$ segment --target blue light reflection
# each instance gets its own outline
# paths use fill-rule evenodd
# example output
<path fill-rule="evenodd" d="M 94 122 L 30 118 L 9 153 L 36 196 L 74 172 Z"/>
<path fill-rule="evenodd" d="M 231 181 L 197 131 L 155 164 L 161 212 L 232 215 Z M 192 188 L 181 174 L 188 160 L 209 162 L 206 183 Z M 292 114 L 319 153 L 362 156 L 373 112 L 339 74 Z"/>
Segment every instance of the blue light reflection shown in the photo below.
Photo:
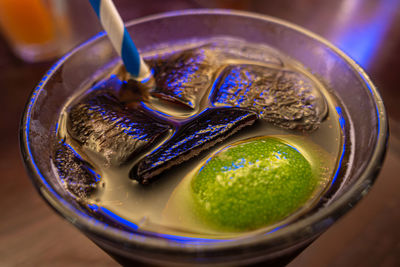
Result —
<path fill-rule="evenodd" d="M 400 4 L 400 1 L 396 0 L 383 0 L 376 3 L 376 5 L 372 7 L 375 10 L 371 13 L 363 1 L 358 1 L 354 4 L 350 4 L 351 11 L 345 10 L 338 14 L 344 17 L 338 17 L 338 27 L 340 27 L 340 32 L 335 36 L 331 38 L 339 47 L 359 63 L 362 67 L 368 67 L 372 60 L 377 54 L 377 50 L 386 34 L 388 29 L 394 18 L 395 12 Z M 339 25 L 341 20 L 345 20 L 345 24 Z M 344 5 L 349 4 L 345 0 Z"/>
<path fill-rule="evenodd" d="M 95 205 L 96 204 L 89 204 L 88 207 L 95 212 L 98 212 L 108 217 L 114 221 L 122 225 L 131 229 L 135 230 L 135 231 L 139 229 L 138 225 L 135 224 L 119 216 L 107 209 L 103 207 Z"/>
<path fill-rule="evenodd" d="M 331 185 L 332 186 L 335 182 L 336 181 L 340 171 L 345 152 L 346 140 L 347 139 L 344 139 L 341 153 L 336 172 L 335 173 L 332 180 Z M 345 132 L 345 121 L 341 108 L 338 106 L 335 107 L 337 113 L 339 117 L 339 123 L 343 133 Z"/>

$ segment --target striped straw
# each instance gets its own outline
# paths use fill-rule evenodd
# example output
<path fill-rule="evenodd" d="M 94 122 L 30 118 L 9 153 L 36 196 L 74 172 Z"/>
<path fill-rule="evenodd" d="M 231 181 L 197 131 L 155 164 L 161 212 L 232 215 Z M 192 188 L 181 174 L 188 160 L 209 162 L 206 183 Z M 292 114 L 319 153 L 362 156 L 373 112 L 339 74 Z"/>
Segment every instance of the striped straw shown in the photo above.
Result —
<path fill-rule="evenodd" d="M 127 71 L 132 75 L 134 79 L 141 81 L 147 80 L 151 77 L 151 73 L 148 67 L 143 60 L 140 55 L 128 32 L 125 27 L 123 22 L 116 8 L 111 0 L 89 0 L 101 23 L 103 28 L 107 33 L 114 47 L 122 59 Z"/>

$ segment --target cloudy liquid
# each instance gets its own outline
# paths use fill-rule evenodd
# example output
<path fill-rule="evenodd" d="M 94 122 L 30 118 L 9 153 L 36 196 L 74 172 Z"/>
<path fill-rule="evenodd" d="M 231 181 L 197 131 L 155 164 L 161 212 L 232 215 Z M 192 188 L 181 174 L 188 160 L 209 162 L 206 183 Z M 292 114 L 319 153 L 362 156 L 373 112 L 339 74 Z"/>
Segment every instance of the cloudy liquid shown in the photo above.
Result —
<path fill-rule="evenodd" d="M 339 122 L 341 118 L 338 112 L 338 104 L 334 98 L 319 81 L 297 62 L 269 48 L 260 45 L 260 50 L 265 49 L 265 56 L 268 60 L 262 61 L 249 57 L 226 60 L 218 69 L 214 75 L 219 76 L 219 71 L 232 64 L 252 64 L 271 67 L 268 57 L 272 53 L 281 60 L 283 69 L 300 72 L 312 80 L 319 88 L 327 104 L 328 114 L 317 130 L 310 133 L 299 131 L 283 129 L 263 120 L 258 120 L 252 125 L 244 128 L 224 141 L 203 152 L 194 158 L 168 170 L 163 172 L 160 179 L 149 185 L 144 186 L 129 178 L 129 172 L 135 163 L 146 155 L 137 156 L 134 161 L 119 167 L 106 167 L 97 156 L 78 147 L 68 135 L 65 126 L 65 114 L 60 118 L 58 134 L 74 147 L 79 154 L 94 167 L 96 172 L 102 176 L 95 191 L 88 199 L 80 200 L 82 205 L 88 208 L 96 218 L 119 225 L 125 229 L 146 231 L 179 236 L 206 238 L 226 238 L 244 234 L 217 231 L 202 223 L 191 210 L 190 190 L 189 185 L 191 177 L 196 173 L 210 155 L 228 145 L 247 139 L 266 136 L 277 137 L 298 149 L 301 153 L 310 163 L 314 174 L 319 175 L 319 187 L 315 191 L 308 202 L 300 209 L 282 221 L 259 230 L 267 232 L 275 228 L 288 223 L 305 214 L 318 204 L 331 185 L 334 176 L 338 169 L 339 161 L 343 152 L 343 139 L 342 130 Z M 192 111 L 168 108 L 161 102 L 154 99 L 145 105 L 160 111 L 156 116 L 163 116 L 177 126 L 191 116 L 210 106 L 209 100 L 205 96 L 201 101 L 199 107 Z M 200 45 L 191 41 L 189 44 L 149 51 L 143 55 L 149 57 L 159 54 L 170 53 Z M 73 97 L 69 103 L 75 102 L 85 94 L 80 93 Z M 107 72 L 104 77 L 109 77 Z M 64 110 L 69 110 L 67 105 Z"/>

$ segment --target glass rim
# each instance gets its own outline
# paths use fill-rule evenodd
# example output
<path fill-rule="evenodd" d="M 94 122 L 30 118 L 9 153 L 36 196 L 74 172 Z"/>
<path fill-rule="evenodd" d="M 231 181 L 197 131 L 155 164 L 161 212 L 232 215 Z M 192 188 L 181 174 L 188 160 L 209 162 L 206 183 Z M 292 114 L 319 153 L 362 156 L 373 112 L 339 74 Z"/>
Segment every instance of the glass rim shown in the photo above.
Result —
<path fill-rule="evenodd" d="M 243 11 L 220 9 L 189 9 L 180 11 L 175 11 L 152 15 L 132 20 L 126 24 L 127 28 L 145 22 L 172 17 L 195 15 L 228 15 L 268 21 L 294 30 L 313 39 L 327 47 L 347 63 L 367 87 L 374 101 L 379 127 L 375 146 L 370 160 L 362 172 L 359 178 L 350 189 L 328 206 L 321 209 L 317 212 L 286 226 L 282 230 L 262 235 L 252 235 L 247 238 L 241 237 L 224 242 L 206 243 L 202 244 L 196 243 L 185 243 L 181 241 L 168 239 L 167 241 L 157 235 L 146 235 L 144 239 L 142 231 L 136 233 L 115 228 L 93 218 L 75 208 L 56 193 L 37 166 L 30 150 L 29 139 L 30 116 L 36 101 L 37 97 L 46 85 L 54 72 L 72 55 L 84 47 L 89 46 L 101 38 L 106 38 L 103 31 L 66 54 L 52 66 L 32 92 L 25 107 L 20 127 L 20 146 L 25 166 L 37 190 L 48 203 L 52 207 L 65 218 L 80 229 L 109 240 L 166 251 L 194 253 L 201 251 L 218 250 L 222 251 L 244 246 L 277 243 L 283 240 L 287 241 L 290 236 L 299 235 L 311 227 L 329 218 L 337 219 L 361 199 L 369 189 L 376 178 L 374 173 L 381 166 L 386 148 L 388 133 L 388 125 L 386 112 L 379 92 L 363 69 L 351 58 L 324 38 L 302 27 L 274 17 Z M 330 224 L 319 226 L 319 231 L 314 233 L 315 236 L 323 232 Z M 300 236 L 294 242 L 306 241 L 307 236 Z"/>

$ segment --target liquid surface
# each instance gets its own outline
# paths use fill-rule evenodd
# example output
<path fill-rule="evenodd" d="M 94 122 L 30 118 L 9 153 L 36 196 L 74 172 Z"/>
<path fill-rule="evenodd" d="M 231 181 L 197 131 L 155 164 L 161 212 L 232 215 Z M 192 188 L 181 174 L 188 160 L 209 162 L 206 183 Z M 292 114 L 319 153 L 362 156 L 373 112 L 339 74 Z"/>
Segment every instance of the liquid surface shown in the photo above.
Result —
<path fill-rule="evenodd" d="M 70 106 L 82 99 L 82 94 L 75 96 L 67 105 L 60 119 L 58 135 L 62 141 L 70 145 L 83 161 L 90 163 L 91 169 L 99 178 L 94 189 L 87 194 L 78 198 L 98 218 L 113 222 L 131 230 L 141 229 L 160 233 L 205 238 L 223 238 L 235 236 L 242 233 L 221 230 L 210 226 L 203 222 L 193 210 L 193 199 L 190 195 L 190 182 L 209 157 L 224 147 L 250 138 L 263 137 L 275 137 L 295 148 L 309 162 L 312 174 L 318 177 L 317 186 L 308 200 L 290 215 L 279 219 L 261 229 L 267 231 L 294 220 L 308 211 L 319 201 L 329 186 L 335 173 L 343 145 L 340 125 L 335 100 L 319 82 L 297 62 L 266 46 L 246 43 L 242 41 L 223 38 L 212 40 L 200 40 L 196 42 L 182 43 L 167 47 L 163 45 L 145 53 L 144 58 L 155 69 L 157 83 L 161 85 L 152 90 L 147 101 L 139 98 L 138 103 L 152 114 L 153 119 L 168 122 L 160 128 L 170 130 L 151 144 L 151 148 L 128 157 L 126 162 L 122 164 L 107 163 L 101 154 L 103 141 L 94 147 L 82 145 L 69 135 L 67 128 Z M 170 146 L 163 150 L 163 146 L 180 132 L 187 133 L 185 126 L 209 109 L 230 107 L 243 108 L 258 115 L 258 119 L 245 127 L 225 136 L 222 141 L 214 142 L 191 157 L 178 154 L 178 163 L 153 176 L 161 178 L 146 186 L 141 185 L 137 181 L 129 179 L 136 166 L 145 160 L 152 151 L 167 151 Z M 105 82 L 106 86 L 119 90 L 120 83 L 110 80 Z M 189 65 L 189 73 L 177 71 L 180 67 Z M 180 51 L 192 51 L 196 51 L 189 56 Z M 143 173 L 151 173 L 151 168 L 147 168 Z M 108 79 L 109 73 L 103 78 Z"/>

